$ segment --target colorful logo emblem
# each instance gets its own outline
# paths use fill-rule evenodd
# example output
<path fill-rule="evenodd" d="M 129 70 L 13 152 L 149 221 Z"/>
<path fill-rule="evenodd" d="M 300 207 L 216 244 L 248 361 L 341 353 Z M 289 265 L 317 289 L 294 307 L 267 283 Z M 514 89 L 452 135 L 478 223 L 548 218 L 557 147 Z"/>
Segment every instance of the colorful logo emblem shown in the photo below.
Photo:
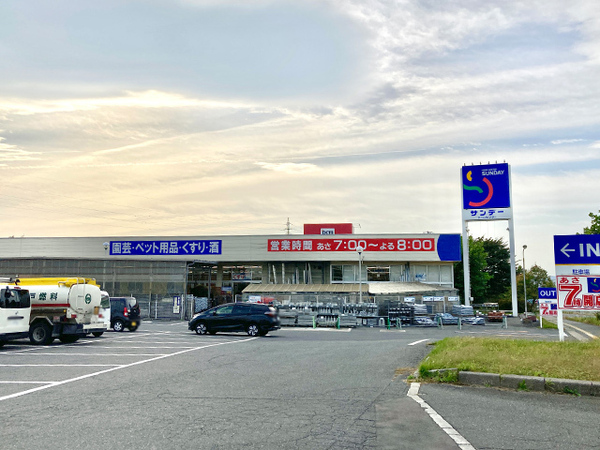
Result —
<path fill-rule="evenodd" d="M 481 207 L 487 204 L 492 199 L 494 191 L 492 184 L 487 177 L 483 177 L 482 181 L 484 182 L 487 187 L 488 193 L 484 200 L 480 202 L 469 201 L 469 206 L 474 207 Z M 470 186 L 463 183 L 463 188 L 466 190 L 479 192 L 477 193 L 481 194 L 485 191 L 481 187 L 477 186 Z M 472 175 L 472 171 L 468 171 L 466 177 L 469 182 L 473 182 Z"/>
<path fill-rule="evenodd" d="M 483 208 L 487 209 L 510 208 L 510 193 L 509 172 L 508 163 L 498 164 L 474 166 L 464 166 L 462 169 L 463 205 L 463 209 L 474 209 Z"/>
<path fill-rule="evenodd" d="M 85 297 L 85 302 L 86 304 L 90 304 L 92 299 L 90 294 L 86 294 Z"/>
<path fill-rule="evenodd" d="M 595 278 L 589 277 L 591 278 L 587 278 L 588 286 L 588 293 L 600 293 L 600 278 Z"/>

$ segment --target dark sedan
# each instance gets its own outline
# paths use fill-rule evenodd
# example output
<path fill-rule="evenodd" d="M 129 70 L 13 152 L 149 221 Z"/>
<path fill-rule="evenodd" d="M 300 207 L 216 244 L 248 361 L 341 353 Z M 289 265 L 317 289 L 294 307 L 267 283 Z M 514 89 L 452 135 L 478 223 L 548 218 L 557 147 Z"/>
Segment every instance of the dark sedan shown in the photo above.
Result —
<path fill-rule="evenodd" d="M 268 305 L 249 303 L 231 303 L 218 306 L 195 315 L 190 321 L 188 328 L 201 335 L 207 333 L 214 334 L 217 332 L 223 332 L 244 331 L 251 336 L 264 336 L 270 331 L 279 329 L 281 325 L 277 309 Z"/>

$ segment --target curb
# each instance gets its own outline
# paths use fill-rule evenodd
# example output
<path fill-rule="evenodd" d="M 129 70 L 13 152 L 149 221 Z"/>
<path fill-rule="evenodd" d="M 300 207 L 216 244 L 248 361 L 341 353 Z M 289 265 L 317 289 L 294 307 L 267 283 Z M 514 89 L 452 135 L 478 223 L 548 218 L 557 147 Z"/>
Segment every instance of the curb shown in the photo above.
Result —
<path fill-rule="evenodd" d="M 431 370 L 430 373 L 443 375 L 448 372 L 453 372 L 457 373 L 458 384 L 488 387 L 505 388 L 517 390 L 556 393 L 562 393 L 580 396 L 595 396 L 600 397 L 600 382 L 540 377 L 531 376 L 489 373 L 462 371 L 454 369 L 445 369 Z"/>

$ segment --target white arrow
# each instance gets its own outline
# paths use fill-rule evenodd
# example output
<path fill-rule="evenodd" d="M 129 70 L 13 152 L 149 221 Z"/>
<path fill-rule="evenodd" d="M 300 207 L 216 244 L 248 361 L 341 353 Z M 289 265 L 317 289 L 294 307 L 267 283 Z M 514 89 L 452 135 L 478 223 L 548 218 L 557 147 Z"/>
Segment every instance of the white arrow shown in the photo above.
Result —
<path fill-rule="evenodd" d="M 565 256 L 569 257 L 571 256 L 567 253 L 569 252 L 573 252 L 576 250 L 574 249 L 570 249 L 568 248 L 569 244 L 568 242 L 561 250 L 562 253 L 566 255 Z"/>

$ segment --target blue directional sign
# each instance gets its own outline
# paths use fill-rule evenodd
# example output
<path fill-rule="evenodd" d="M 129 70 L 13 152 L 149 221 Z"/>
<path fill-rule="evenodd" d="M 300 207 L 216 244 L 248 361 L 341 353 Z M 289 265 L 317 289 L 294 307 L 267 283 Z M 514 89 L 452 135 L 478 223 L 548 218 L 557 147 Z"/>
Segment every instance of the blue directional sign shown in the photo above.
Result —
<path fill-rule="evenodd" d="M 557 298 L 557 289 L 555 288 L 543 287 L 539 287 L 538 290 L 538 299 L 542 300 L 545 299 L 549 300 L 552 299 L 556 300 Z"/>
<path fill-rule="evenodd" d="M 466 166 L 462 167 L 462 179 L 463 209 L 487 209 L 510 208 L 510 192 L 509 167 L 507 163 L 493 164 L 473 166 Z"/>
<path fill-rule="evenodd" d="M 554 235 L 554 253 L 556 265 L 580 265 L 587 264 L 600 265 L 600 235 Z"/>

